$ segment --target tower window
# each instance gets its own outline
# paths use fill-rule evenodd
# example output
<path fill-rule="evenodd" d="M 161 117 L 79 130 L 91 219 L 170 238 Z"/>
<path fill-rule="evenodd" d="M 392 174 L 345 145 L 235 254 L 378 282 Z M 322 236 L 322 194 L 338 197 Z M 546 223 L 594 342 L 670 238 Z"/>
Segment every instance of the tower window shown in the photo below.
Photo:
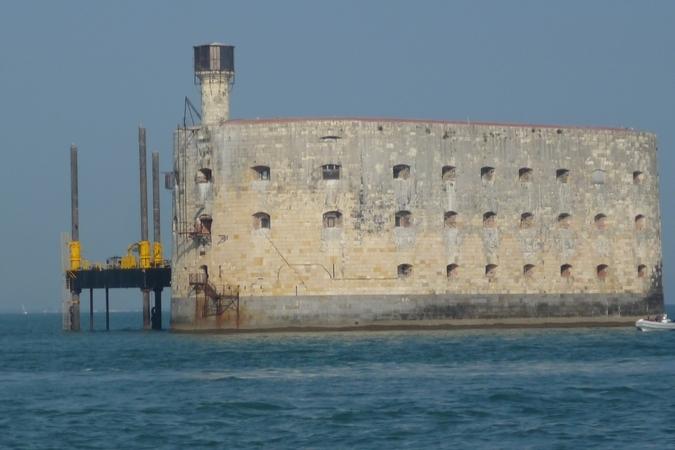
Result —
<path fill-rule="evenodd" d="M 266 181 L 270 180 L 270 176 L 271 174 L 269 166 L 254 166 L 252 169 L 254 173 L 255 177 L 255 179 L 259 180 Z"/>
<path fill-rule="evenodd" d="M 497 265 L 493 264 L 489 264 L 485 266 L 485 276 L 489 279 L 491 280 L 496 278 L 497 274 Z"/>
<path fill-rule="evenodd" d="M 412 214 L 408 211 L 399 211 L 395 213 L 395 226 L 398 227 L 410 227 L 412 224 Z"/>
<path fill-rule="evenodd" d="M 633 174 L 633 183 L 637 185 L 641 184 L 644 182 L 645 176 L 643 172 L 639 171 L 634 171 Z"/>
<path fill-rule="evenodd" d="M 562 278 L 571 278 L 572 274 L 572 265 L 568 264 L 562 264 L 560 268 L 560 274 Z"/>
<path fill-rule="evenodd" d="M 196 182 L 199 183 L 207 183 L 212 181 L 212 170 L 208 168 L 202 168 L 197 171 L 196 178 Z"/>
<path fill-rule="evenodd" d="M 596 271 L 597 277 L 599 280 L 603 280 L 607 278 L 609 269 L 607 265 L 605 264 L 601 264 L 596 267 Z"/>
<path fill-rule="evenodd" d="M 253 215 L 253 225 L 254 229 L 271 229 L 271 222 L 269 214 L 262 212 L 258 212 Z"/>
<path fill-rule="evenodd" d="M 210 235 L 212 226 L 212 217 L 209 215 L 203 214 L 198 217 L 198 220 L 196 226 L 196 230 L 197 234 L 204 235 Z"/>
<path fill-rule="evenodd" d="M 483 214 L 483 226 L 486 228 L 495 228 L 496 226 L 496 217 L 497 217 L 496 213 L 490 211 Z"/>
<path fill-rule="evenodd" d="M 411 277 L 412 275 L 413 266 L 409 264 L 399 264 L 397 268 L 397 275 L 399 279 L 405 279 Z"/>
<path fill-rule="evenodd" d="M 323 228 L 338 228 L 342 226 L 342 214 L 338 211 L 330 211 L 323 214 Z"/>
<path fill-rule="evenodd" d="M 592 172 L 592 184 L 596 185 L 605 184 L 606 173 L 602 170 L 596 170 Z"/>
<path fill-rule="evenodd" d="M 449 211 L 444 213 L 444 226 L 447 228 L 456 228 L 457 224 L 457 218 L 458 214 L 453 211 Z"/>
<path fill-rule="evenodd" d="M 533 174 L 533 170 L 530 168 L 524 167 L 519 169 L 519 181 L 522 183 L 528 183 L 532 181 Z"/>
<path fill-rule="evenodd" d="M 534 274 L 534 270 L 535 266 L 531 264 L 527 264 L 523 266 L 523 276 L 528 279 L 533 278 Z"/>
<path fill-rule="evenodd" d="M 393 178 L 396 179 L 408 179 L 410 176 L 410 166 L 403 164 L 398 164 L 400 165 L 395 165 L 393 168 Z"/>
<path fill-rule="evenodd" d="M 337 164 L 327 164 L 322 166 L 322 176 L 324 180 L 336 180 L 340 179 L 340 174 L 341 166 Z"/>
<path fill-rule="evenodd" d="M 638 231 L 642 231 L 645 229 L 646 225 L 646 219 L 644 215 L 640 214 L 638 214 L 635 218 L 635 229 Z"/>
<path fill-rule="evenodd" d="M 558 215 L 557 221 L 560 228 L 566 229 L 570 227 L 571 223 L 571 215 L 567 213 L 562 213 Z"/>
<path fill-rule="evenodd" d="M 605 230 L 607 227 L 607 216 L 601 213 L 599 214 L 598 214 L 594 217 L 594 221 L 595 225 L 598 230 Z"/>
<path fill-rule="evenodd" d="M 534 216 L 532 213 L 526 212 L 521 214 L 520 223 L 520 227 L 524 229 L 531 228 L 534 224 Z"/>
<path fill-rule="evenodd" d="M 481 178 L 483 182 L 487 182 L 490 183 L 494 181 L 495 171 L 495 167 L 485 166 L 481 168 Z"/>
<path fill-rule="evenodd" d="M 556 178 L 559 183 L 567 183 L 569 179 L 570 171 L 567 169 L 557 169 L 556 172 Z"/>
<path fill-rule="evenodd" d="M 446 266 L 446 275 L 449 280 L 455 279 L 458 275 L 459 270 L 459 266 L 458 265 L 453 263 Z"/>
<path fill-rule="evenodd" d="M 647 274 L 647 269 L 646 265 L 642 264 L 637 266 L 637 274 L 638 278 L 646 278 Z"/>
<path fill-rule="evenodd" d="M 454 182 L 456 178 L 456 167 L 454 166 L 446 165 L 448 166 L 443 166 L 442 171 L 442 180 L 445 182 Z"/>

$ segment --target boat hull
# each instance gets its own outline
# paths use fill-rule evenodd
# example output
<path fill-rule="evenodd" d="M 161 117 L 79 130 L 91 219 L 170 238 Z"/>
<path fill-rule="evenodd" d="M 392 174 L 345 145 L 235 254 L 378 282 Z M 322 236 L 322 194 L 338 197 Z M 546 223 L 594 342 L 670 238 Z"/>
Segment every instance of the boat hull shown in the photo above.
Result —
<path fill-rule="evenodd" d="M 635 325 L 638 330 L 647 332 L 648 331 L 675 331 L 675 322 L 661 322 L 651 321 L 643 319 L 639 319 Z"/>

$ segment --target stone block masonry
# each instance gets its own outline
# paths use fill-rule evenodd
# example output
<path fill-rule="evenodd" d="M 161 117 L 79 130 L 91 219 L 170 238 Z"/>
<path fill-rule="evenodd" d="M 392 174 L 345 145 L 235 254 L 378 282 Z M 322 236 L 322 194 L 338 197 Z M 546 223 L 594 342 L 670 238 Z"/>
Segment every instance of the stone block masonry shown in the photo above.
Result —
<path fill-rule="evenodd" d="M 175 164 L 172 326 L 177 329 L 335 327 L 386 324 L 399 325 L 469 320 L 578 318 L 578 322 L 659 312 L 662 307 L 660 219 L 655 135 L 626 129 L 532 126 L 373 119 L 284 119 L 280 120 L 233 120 L 175 131 Z M 239 286 L 239 313 L 230 310 L 208 317 L 190 279 L 190 274 L 206 273 L 213 286 Z"/>

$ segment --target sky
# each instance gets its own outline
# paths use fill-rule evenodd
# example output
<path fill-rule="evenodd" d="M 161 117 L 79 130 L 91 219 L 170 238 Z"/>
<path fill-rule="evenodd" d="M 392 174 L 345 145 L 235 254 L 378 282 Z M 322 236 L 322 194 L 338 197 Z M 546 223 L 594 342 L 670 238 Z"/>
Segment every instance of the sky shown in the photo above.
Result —
<path fill-rule="evenodd" d="M 675 1 L 488 1 L 478 0 L 456 1 L 202 1 L 180 2 L 138 1 L 25 1 L 5 2 L 0 17 L 0 130 L 2 134 L 0 173 L 1 234 L 5 240 L 0 261 L 0 311 L 60 310 L 61 295 L 60 234 L 70 230 L 69 149 L 72 142 L 79 146 L 80 194 L 80 236 L 87 259 L 103 261 L 109 256 L 122 254 L 140 235 L 138 184 L 137 127 L 141 122 L 148 131 L 148 151 L 159 150 L 162 170 L 170 170 L 172 132 L 183 119 L 184 96 L 199 104 L 199 96 L 192 75 L 192 45 L 217 41 L 235 45 L 236 81 L 231 103 L 232 118 L 306 116 L 362 116 L 629 127 L 654 132 L 658 136 L 666 302 L 675 304 L 670 293 L 675 281 L 675 208 L 670 200 L 675 181 L 669 174 L 675 167 L 675 76 Z M 129 291 L 112 293 L 113 309 L 139 309 L 140 293 Z M 164 247 L 170 248 L 170 192 L 162 190 Z"/>

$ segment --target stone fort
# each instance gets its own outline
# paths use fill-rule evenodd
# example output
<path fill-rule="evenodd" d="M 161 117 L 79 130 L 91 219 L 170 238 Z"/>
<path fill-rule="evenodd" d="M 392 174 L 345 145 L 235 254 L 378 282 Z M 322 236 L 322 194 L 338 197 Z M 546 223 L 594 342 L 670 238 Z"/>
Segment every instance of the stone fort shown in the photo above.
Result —
<path fill-rule="evenodd" d="M 572 323 L 624 323 L 663 310 L 657 142 L 654 134 L 628 129 L 365 118 L 333 118 L 229 120 L 229 95 L 234 79 L 234 48 L 213 43 L 194 48 L 195 79 L 202 91 L 201 123 L 179 127 L 174 134 L 174 171 L 166 180 L 173 192 L 172 329 L 350 328 L 354 327 Z"/>

